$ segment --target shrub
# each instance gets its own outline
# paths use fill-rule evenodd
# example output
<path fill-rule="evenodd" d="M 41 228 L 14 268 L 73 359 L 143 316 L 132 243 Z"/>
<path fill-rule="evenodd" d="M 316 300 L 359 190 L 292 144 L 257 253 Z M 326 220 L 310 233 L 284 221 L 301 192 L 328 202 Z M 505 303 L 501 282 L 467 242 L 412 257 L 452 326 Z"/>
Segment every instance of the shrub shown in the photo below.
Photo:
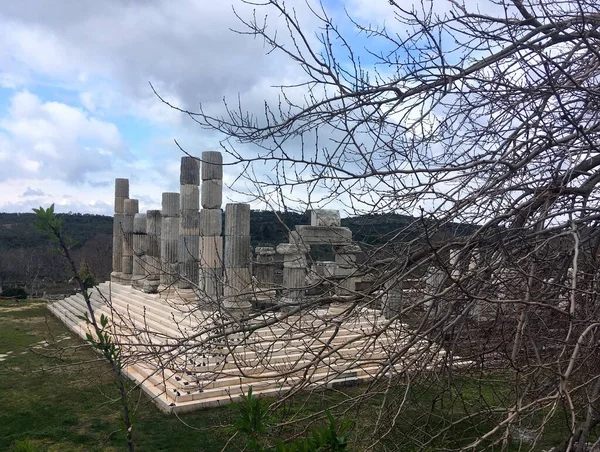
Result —
<path fill-rule="evenodd" d="M 4 287 L 3 286 L 1 295 L 4 297 L 13 297 L 19 299 L 26 299 L 28 295 L 24 288 L 18 287 Z"/>
<path fill-rule="evenodd" d="M 13 449 L 14 452 L 37 452 L 38 450 L 37 446 L 32 442 L 28 440 L 24 440 L 22 441 L 16 440 Z"/>

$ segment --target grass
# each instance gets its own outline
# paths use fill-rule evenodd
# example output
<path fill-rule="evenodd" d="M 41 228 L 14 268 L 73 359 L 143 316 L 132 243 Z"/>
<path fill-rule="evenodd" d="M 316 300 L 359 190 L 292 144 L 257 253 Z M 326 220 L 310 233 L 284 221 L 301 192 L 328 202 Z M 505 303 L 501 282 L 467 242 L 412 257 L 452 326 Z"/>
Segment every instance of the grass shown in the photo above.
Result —
<path fill-rule="evenodd" d="M 84 342 L 69 331 L 47 311 L 44 302 L 0 300 L 0 450 L 10 450 L 20 443 L 22 450 L 51 451 L 118 451 L 126 449 L 126 445 L 115 388 L 107 366 Z M 424 448 L 423 443 L 435 432 L 483 405 L 500 406 L 510 394 L 505 382 L 493 381 L 489 376 L 483 379 L 457 379 L 447 391 L 439 392 L 440 381 L 416 381 L 407 399 L 408 406 L 389 435 L 379 446 L 378 450 L 449 450 L 466 444 L 479 433 L 485 431 L 497 421 L 491 416 L 478 416 L 449 428 L 447 432 Z M 140 391 L 133 391 L 136 408 L 134 422 L 134 439 L 138 450 L 165 451 L 221 451 L 234 432 L 232 425 L 238 412 L 235 405 L 176 416 L 163 414 Z M 304 417 L 325 407 L 344 402 L 360 394 L 363 388 L 356 387 L 296 396 L 271 416 L 276 421 Z M 357 405 L 346 404 L 334 410 L 333 414 L 356 420 L 351 449 L 359 451 L 366 448 L 383 399 L 380 394 Z M 318 423 L 301 423 L 270 430 L 272 435 L 285 438 L 300 435 L 323 425 Z M 390 414 L 381 420 L 389 422 L 404 395 L 402 386 L 393 390 L 384 405 Z M 565 436 L 558 422 L 557 427 L 549 429 L 538 450 L 547 449 Z M 244 442 L 239 435 L 225 450 L 242 450 Z M 530 450 L 516 443 L 508 450 Z"/>
<path fill-rule="evenodd" d="M 120 407 L 112 398 L 117 394 L 107 367 L 81 340 L 72 334 L 46 310 L 44 302 L 11 302 L 0 300 L 0 356 L 7 355 L 0 366 L 0 450 L 11 450 L 16 442 L 27 441 L 34 444 L 38 450 L 57 451 L 120 451 L 126 448 L 120 415 Z M 138 404 L 135 418 L 134 437 L 139 450 L 220 451 L 232 434 L 231 421 L 234 411 L 232 407 L 219 408 L 185 415 L 185 424 L 176 417 L 163 414 L 143 395 L 135 391 L 134 398 Z"/>

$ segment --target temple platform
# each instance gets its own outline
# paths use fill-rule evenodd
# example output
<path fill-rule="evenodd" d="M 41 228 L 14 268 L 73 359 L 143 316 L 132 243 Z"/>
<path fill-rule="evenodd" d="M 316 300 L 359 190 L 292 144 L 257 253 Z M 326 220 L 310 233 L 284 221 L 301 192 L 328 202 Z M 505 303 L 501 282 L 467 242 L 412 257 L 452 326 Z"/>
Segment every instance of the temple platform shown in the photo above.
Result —
<path fill-rule="evenodd" d="M 416 341 L 403 323 L 386 321 L 379 310 L 356 306 L 350 309 L 336 309 L 334 316 L 328 309 L 305 309 L 300 315 L 288 312 L 250 313 L 250 319 L 240 323 L 222 311 L 207 308 L 201 300 L 191 300 L 188 292 L 181 298 L 174 289 L 167 294 L 146 294 L 129 286 L 107 282 L 90 289 L 92 304 L 98 319 L 102 313 L 110 318 L 110 335 L 121 348 L 125 374 L 144 390 L 163 412 L 184 412 L 235 402 L 251 385 L 256 396 L 281 396 L 290 391 L 345 385 L 435 365 L 443 358 L 444 352 L 427 341 Z M 49 310 L 69 328 L 83 339 L 92 328 L 78 317 L 88 311 L 83 296 L 79 294 L 47 305 Z"/>

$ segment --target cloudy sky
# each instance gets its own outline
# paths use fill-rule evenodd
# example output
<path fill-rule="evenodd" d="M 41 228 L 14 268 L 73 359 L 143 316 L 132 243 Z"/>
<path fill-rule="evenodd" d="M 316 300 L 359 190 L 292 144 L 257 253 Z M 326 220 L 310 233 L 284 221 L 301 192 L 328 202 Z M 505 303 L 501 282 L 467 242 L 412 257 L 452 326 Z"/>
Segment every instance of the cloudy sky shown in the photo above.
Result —
<path fill-rule="evenodd" d="M 200 102 L 208 108 L 219 108 L 223 97 L 237 98 L 238 94 L 250 105 L 260 106 L 271 90 L 271 86 L 295 80 L 299 76 L 297 66 L 282 55 L 266 55 L 266 49 L 260 40 L 233 33 L 230 28 L 241 28 L 231 6 L 243 17 L 250 17 L 252 9 L 238 1 L 188 0 L 23 0 L 0 2 L 0 126 L 0 212 L 28 212 L 33 207 L 55 203 L 58 211 L 112 214 L 114 177 L 130 178 L 130 196 L 140 199 L 140 209 L 159 208 L 161 191 L 178 191 L 180 152 L 172 141 L 176 139 L 191 153 L 197 155 L 206 150 L 219 150 L 219 136 L 194 126 L 188 118 L 161 104 L 149 87 L 150 81 L 170 103 L 194 110 Z M 346 8 L 359 15 L 383 19 L 390 12 L 386 0 L 330 0 L 324 5 L 333 12 Z M 307 29 L 317 24 L 299 0 L 298 12 Z M 235 168 L 227 168 L 225 183 L 235 180 Z M 270 22 L 277 27 L 277 17 Z"/>

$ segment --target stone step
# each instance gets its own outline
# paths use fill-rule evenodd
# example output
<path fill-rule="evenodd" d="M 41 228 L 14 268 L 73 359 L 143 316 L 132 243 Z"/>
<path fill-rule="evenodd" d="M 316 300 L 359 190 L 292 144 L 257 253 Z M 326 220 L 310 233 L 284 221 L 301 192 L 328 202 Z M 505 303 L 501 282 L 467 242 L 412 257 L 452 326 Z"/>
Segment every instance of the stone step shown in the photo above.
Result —
<path fill-rule="evenodd" d="M 129 304 L 141 310 L 145 307 L 148 315 L 153 316 L 160 323 L 171 324 L 173 317 L 179 323 L 192 324 L 190 317 L 184 306 L 174 308 L 158 298 L 153 294 L 145 294 L 130 288 L 130 290 L 116 289 L 119 285 L 113 283 L 112 288 L 104 287 L 100 288 L 107 298 L 110 297 L 113 303 L 116 301 L 121 303 Z"/>
<path fill-rule="evenodd" d="M 387 321 L 372 309 L 359 309 L 346 319 L 331 318 L 323 308 L 302 316 L 290 316 L 282 323 L 262 327 L 261 322 L 277 322 L 276 317 L 286 313 L 269 313 L 249 322 L 254 330 L 250 333 L 232 333 L 225 339 L 211 339 L 208 325 L 213 325 L 215 313 L 199 309 L 199 301 L 175 298 L 174 290 L 166 300 L 164 295 L 146 294 L 127 285 L 102 283 L 92 292 L 92 304 L 98 319 L 103 314 L 109 316 L 115 342 L 123 349 L 124 372 L 150 396 L 161 410 L 168 412 L 181 412 L 229 403 L 236 400 L 252 386 L 256 396 L 276 395 L 299 384 L 315 387 L 372 378 L 389 359 L 388 348 L 402 346 L 401 332 L 408 328 L 398 323 L 383 334 L 379 330 Z M 90 327 L 77 317 L 88 311 L 82 294 L 48 304 L 48 309 L 84 340 Z M 136 352 L 146 352 L 144 362 L 134 362 Z M 429 345 L 423 340 L 423 346 L 414 346 L 415 353 Z M 399 361 L 394 368 L 402 369 L 407 365 Z M 180 344 L 177 338 L 193 336 Z M 319 336 L 314 338 L 311 331 Z"/>

